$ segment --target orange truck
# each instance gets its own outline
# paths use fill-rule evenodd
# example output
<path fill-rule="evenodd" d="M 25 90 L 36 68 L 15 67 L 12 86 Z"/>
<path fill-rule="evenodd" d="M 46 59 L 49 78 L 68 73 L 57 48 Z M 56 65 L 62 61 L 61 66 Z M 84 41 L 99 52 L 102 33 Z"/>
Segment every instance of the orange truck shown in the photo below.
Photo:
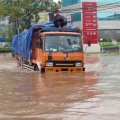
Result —
<path fill-rule="evenodd" d="M 75 71 L 79 72 L 81 71 L 85 71 L 84 62 L 83 42 L 82 41 L 80 31 L 77 27 L 71 26 L 63 28 L 57 28 L 52 25 L 52 23 L 46 23 L 44 24 L 38 24 L 31 27 L 30 29 L 19 34 L 14 36 L 12 42 L 13 54 L 16 58 L 18 62 L 19 66 L 21 66 L 27 69 L 31 69 L 35 71 L 40 71 L 41 73 L 48 72 L 53 72 L 68 71 L 72 72 Z"/>

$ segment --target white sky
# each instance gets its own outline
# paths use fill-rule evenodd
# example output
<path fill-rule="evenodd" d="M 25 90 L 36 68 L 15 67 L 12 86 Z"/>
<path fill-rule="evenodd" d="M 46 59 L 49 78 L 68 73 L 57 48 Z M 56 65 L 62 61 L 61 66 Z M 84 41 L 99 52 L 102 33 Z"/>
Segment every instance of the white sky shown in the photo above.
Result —
<path fill-rule="evenodd" d="M 58 2 L 60 0 L 53 0 L 54 2 Z"/>

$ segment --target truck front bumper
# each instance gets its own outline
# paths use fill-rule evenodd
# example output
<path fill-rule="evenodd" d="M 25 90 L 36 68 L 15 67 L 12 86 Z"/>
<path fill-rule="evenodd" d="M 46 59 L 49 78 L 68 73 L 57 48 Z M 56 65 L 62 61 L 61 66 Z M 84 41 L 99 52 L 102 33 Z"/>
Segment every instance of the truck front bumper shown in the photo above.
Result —
<path fill-rule="evenodd" d="M 63 71 L 76 72 L 85 71 L 85 67 L 45 67 L 45 72 L 59 72 Z"/>

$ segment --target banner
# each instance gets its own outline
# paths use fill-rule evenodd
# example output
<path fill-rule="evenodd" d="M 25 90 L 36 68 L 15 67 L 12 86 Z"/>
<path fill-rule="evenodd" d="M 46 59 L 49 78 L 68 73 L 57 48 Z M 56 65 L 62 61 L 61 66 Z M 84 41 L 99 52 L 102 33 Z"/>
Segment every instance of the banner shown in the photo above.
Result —
<path fill-rule="evenodd" d="M 97 3 L 95 2 L 82 2 L 82 18 L 83 32 L 83 36 L 84 44 L 88 44 L 86 43 L 91 42 L 93 44 L 97 44 L 98 42 L 98 29 L 97 14 Z"/>

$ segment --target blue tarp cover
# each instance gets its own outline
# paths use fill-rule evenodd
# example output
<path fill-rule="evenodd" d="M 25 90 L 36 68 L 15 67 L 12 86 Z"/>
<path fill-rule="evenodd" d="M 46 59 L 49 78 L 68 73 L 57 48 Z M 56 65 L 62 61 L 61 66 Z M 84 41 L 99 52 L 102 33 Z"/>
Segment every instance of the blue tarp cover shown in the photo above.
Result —
<path fill-rule="evenodd" d="M 13 54 L 17 54 L 17 47 L 18 49 L 17 40 L 17 35 L 15 35 L 12 40 L 12 50 Z"/>
<path fill-rule="evenodd" d="M 25 59 L 25 60 L 30 61 L 31 52 L 31 48 L 32 38 L 34 34 L 35 34 L 33 30 L 34 30 L 35 27 L 50 28 L 55 28 L 54 23 L 55 22 L 48 22 L 46 23 L 36 24 L 31 27 L 31 28 L 26 31 L 23 32 L 19 34 L 14 36 L 12 40 L 12 50 L 14 54 L 17 54 Z M 77 27 L 74 26 L 68 26 L 67 28 L 73 29 Z"/>

